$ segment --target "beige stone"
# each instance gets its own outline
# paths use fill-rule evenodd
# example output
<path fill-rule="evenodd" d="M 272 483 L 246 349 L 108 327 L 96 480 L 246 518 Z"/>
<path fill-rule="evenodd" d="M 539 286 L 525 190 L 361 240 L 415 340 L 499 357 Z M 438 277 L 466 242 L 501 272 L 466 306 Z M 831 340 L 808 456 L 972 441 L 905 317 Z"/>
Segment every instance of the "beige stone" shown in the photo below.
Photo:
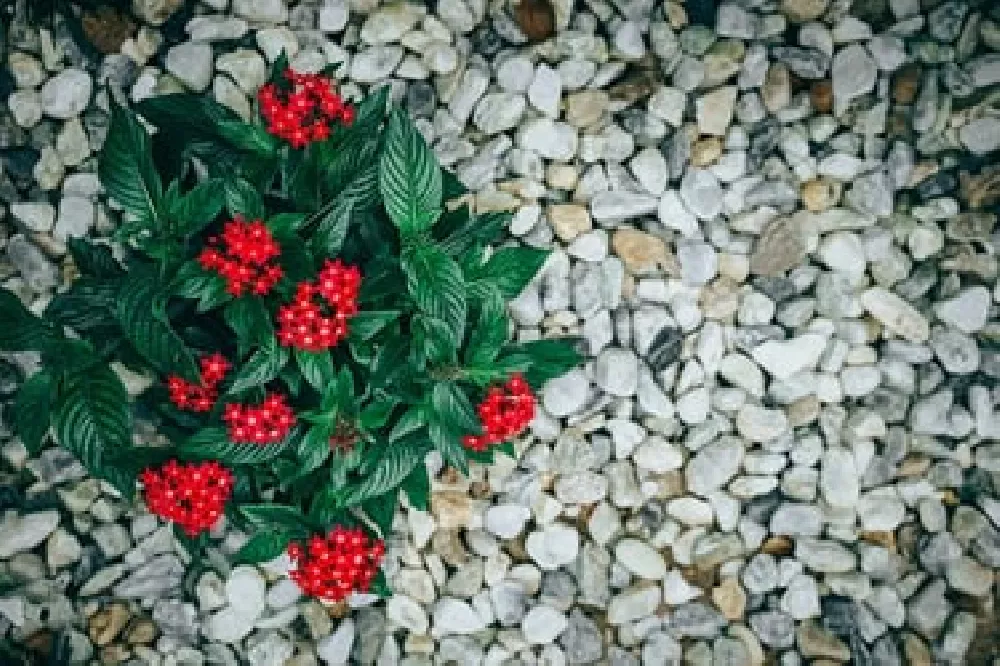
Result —
<path fill-rule="evenodd" d="M 801 195 L 805 208 L 814 212 L 820 212 L 828 209 L 837 204 L 841 197 L 842 186 L 837 182 L 823 178 L 816 178 L 803 183 L 801 190 Z"/>
<path fill-rule="evenodd" d="M 579 178 L 578 170 L 575 166 L 566 164 L 551 164 L 547 166 L 546 179 L 549 186 L 558 189 L 571 190 L 577 185 Z"/>
<path fill-rule="evenodd" d="M 602 117 L 609 104 L 609 94 L 600 90 L 585 90 L 569 95 L 567 99 L 566 121 L 575 127 L 582 128 L 590 126 L 598 122 Z"/>
<path fill-rule="evenodd" d="M 700 138 L 691 145 L 691 162 L 694 166 L 703 167 L 713 164 L 721 157 L 723 150 L 723 138 L 715 136 Z"/>
<path fill-rule="evenodd" d="M 764 230 L 758 239 L 750 259 L 750 271 L 754 274 L 766 276 L 779 276 L 786 271 L 798 265 L 804 258 L 807 252 L 806 237 L 803 218 L 798 215 L 774 219 Z"/>
<path fill-rule="evenodd" d="M 828 658 L 840 661 L 847 661 L 851 656 L 850 651 L 846 645 L 832 633 L 818 626 L 811 621 L 805 621 L 797 628 L 797 644 L 802 654 L 807 657 L 815 657 Z"/>
<path fill-rule="evenodd" d="M 627 270 L 634 274 L 640 275 L 654 273 L 659 270 L 663 270 L 669 273 L 677 273 L 679 268 L 675 257 L 671 254 L 663 240 L 650 234 L 635 230 L 622 228 L 616 231 L 612 239 L 612 246 L 616 255 L 620 257 L 625 264 Z"/>
<path fill-rule="evenodd" d="M 828 0 L 782 0 L 781 5 L 781 11 L 788 19 L 794 22 L 805 22 L 812 21 L 820 17 L 825 11 L 828 5 Z"/>
<path fill-rule="evenodd" d="M 721 613 L 729 620 L 737 620 L 743 617 L 746 604 L 746 594 L 735 577 L 728 577 L 723 579 L 719 586 L 715 587 L 712 591 L 712 600 Z"/>
<path fill-rule="evenodd" d="M 586 207 L 580 204 L 557 204 L 548 208 L 548 218 L 554 232 L 562 241 L 569 242 L 592 228 L 592 222 L 590 214 Z"/>

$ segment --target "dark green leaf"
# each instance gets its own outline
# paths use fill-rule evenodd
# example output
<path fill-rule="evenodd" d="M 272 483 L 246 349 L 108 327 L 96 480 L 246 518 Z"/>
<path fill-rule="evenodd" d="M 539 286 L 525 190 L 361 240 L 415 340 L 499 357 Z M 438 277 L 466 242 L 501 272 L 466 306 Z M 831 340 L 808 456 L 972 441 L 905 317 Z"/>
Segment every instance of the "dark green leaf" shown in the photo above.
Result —
<path fill-rule="evenodd" d="M 431 395 L 432 421 L 440 421 L 451 427 L 469 434 L 477 434 L 481 428 L 475 411 L 468 397 L 456 383 L 448 381 L 440 381 L 435 383 Z"/>
<path fill-rule="evenodd" d="M 55 341 L 63 337 L 56 329 L 46 322 L 29 311 L 15 294 L 5 289 L 0 289 L 0 351 L 18 352 L 23 351 L 42 351 Z"/>
<path fill-rule="evenodd" d="M 353 374 L 349 366 L 345 364 L 338 371 L 334 381 L 329 381 L 322 391 L 321 409 L 328 411 L 343 412 L 354 406 L 354 383 Z"/>
<path fill-rule="evenodd" d="M 126 336 L 139 353 L 163 375 L 177 374 L 191 381 L 199 381 L 199 368 L 183 341 L 171 327 L 164 313 L 158 305 L 159 299 L 155 286 L 146 279 L 139 278 L 124 282 L 120 291 L 116 311 L 117 318 Z"/>
<path fill-rule="evenodd" d="M 510 299 L 518 296 L 537 273 L 549 255 L 549 251 L 526 247 L 511 247 L 498 249 L 482 267 L 473 274 L 469 275 L 469 280 L 484 280 L 495 284 L 506 298 Z"/>
<path fill-rule="evenodd" d="M 479 311 L 475 326 L 471 330 L 465 352 L 465 361 L 471 365 L 485 365 L 491 363 L 496 357 L 504 343 L 509 339 L 509 323 L 506 311 L 506 306 L 503 299 L 497 290 L 491 290 L 487 296 L 479 300 Z"/>
<path fill-rule="evenodd" d="M 442 170 L 442 183 L 443 199 L 446 201 L 463 196 L 469 192 L 468 188 L 460 181 L 456 175 L 451 172 L 446 170 Z"/>
<path fill-rule="evenodd" d="M 243 505 L 239 507 L 239 512 L 249 521 L 260 528 L 277 531 L 282 530 L 296 532 L 302 530 L 308 531 L 309 522 L 299 509 L 289 506 L 274 504 L 257 504 L 255 505 Z"/>
<path fill-rule="evenodd" d="M 430 480 L 425 466 L 419 464 L 404 481 L 401 486 L 406 494 L 410 505 L 414 508 L 423 511 L 427 511 L 429 507 L 430 485 Z"/>
<path fill-rule="evenodd" d="M 199 183 L 186 194 L 179 197 L 169 208 L 166 213 L 167 217 L 176 225 L 178 231 L 183 235 L 191 235 L 199 232 L 219 215 L 227 200 L 225 184 L 221 179 L 212 178 Z"/>
<path fill-rule="evenodd" d="M 464 474 L 468 474 L 468 462 L 467 453 L 460 440 L 462 434 L 439 420 L 432 420 L 428 427 L 428 431 L 431 443 L 441 454 L 444 461 Z"/>
<path fill-rule="evenodd" d="M 372 467 L 358 483 L 347 490 L 344 502 L 348 505 L 356 505 L 394 489 L 407 477 L 418 464 L 422 464 L 423 455 L 421 451 L 407 442 L 397 442 L 384 445 L 379 452 L 380 456 Z"/>
<path fill-rule="evenodd" d="M 456 262 L 434 246 L 428 245 L 421 245 L 404 254 L 402 266 L 407 278 L 407 289 L 421 311 L 445 323 L 451 333 L 453 346 L 457 346 L 464 336 L 465 321 L 467 314 L 467 302 L 464 279 L 461 270 Z"/>
<path fill-rule="evenodd" d="M 67 377 L 62 391 L 53 410 L 52 421 L 55 436 L 59 444 L 74 454 L 93 475 L 102 478 L 114 477 L 114 470 L 105 467 L 105 460 L 114 453 L 129 449 L 131 445 L 131 413 L 127 392 L 119 379 L 109 367 L 102 365 L 94 365 L 83 371 Z"/>
<path fill-rule="evenodd" d="M 228 465 L 251 465 L 269 461 L 279 456 L 287 447 L 285 442 L 263 445 L 231 442 L 223 428 L 205 428 L 188 438 L 177 447 L 177 453 L 182 459 L 197 460 L 215 460 Z"/>
<path fill-rule="evenodd" d="M 423 368 L 430 364 L 434 365 L 453 364 L 457 361 L 457 350 L 453 340 L 451 331 L 445 323 L 438 319 L 424 315 L 416 315 L 411 322 L 411 329 L 412 347 L 418 358 L 418 367 Z"/>
<path fill-rule="evenodd" d="M 581 343 L 575 338 L 565 338 L 563 339 L 545 339 L 511 345 L 505 349 L 503 356 L 519 356 L 530 361 L 530 366 L 525 372 L 525 377 L 531 385 L 537 387 L 551 379 L 561 376 L 581 363 L 583 358 L 578 349 Z"/>
<path fill-rule="evenodd" d="M 442 199 L 442 181 L 440 169 L 432 152 L 412 122 L 401 108 L 396 108 L 391 112 L 385 136 L 380 168 L 379 181 L 385 207 L 390 218 L 405 238 L 411 238 L 431 228 L 441 211 Z"/>
<path fill-rule="evenodd" d="M 30 454 L 35 454 L 40 450 L 45 435 L 49 429 L 54 388 L 53 376 L 46 370 L 41 370 L 25 381 L 18 390 L 12 416 L 14 430 Z"/>
<path fill-rule="evenodd" d="M 189 264 L 195 268 L 195 272 L 184 276 L 178 275 L 174 284 L 173 294 L 180 297 L 193 299 L 198 301 L 197 310 L 201 312 L 206 312 L 225 303 L 233 298 L 226 288 L 226 280 L 218 274 L 205 272 L 193 262 Z"/>
<path fill-rule="evenodd" d="M 280 145 L 278 139 L 267 132 L 264 128 L 247 123 L 241 120 L 223 120 L 216 123 L 215 128 L 219 135 L 236 148 L 254 153 L 265 159 L 272 157 Z"/>
<path fill-rule="evenodd" d="M 349 515 L 342 505 L 342 497 L 343 481 L 335 483 L 331 482 L 323 486 L 313 496 L 310 504 L 308 516 L 310 523 L 323 532 L 336 524 L 344 524 L 347 520 Z"/>
<path fill-rule="evenodd" d="M 296 362 L 306 381 L 318 392 L 322 393 L 330 382 L 335 378 L 332 357 L 328 351 L 318 352 L 310 352 L 296 348 L 295 353 Z"/>
<path fill-rule="evenodd" d="M 397 506 L 398 492 L 394 490 L 382 495 L 371 498 L 362 503 L 361 508 L 364 513 L 378 529 L 379 533 L 383 538 L 387 538 L 391 533 L 393 520 Z"/>
<path fill-rule="evenodd" d="M 347 199 L 339 197 L 333 200 L 320 219 L 312 240 L 312 251 L 318 256 L 337 256 L 341 250 L 349 228 L 353 209 L 353 203 Z"/>
<path fill-rule="evenodd" d="M 383 85 L 375 91 L 369 91 L 368 95 L 357 105 L 353 126 L 354 129 L 365 128 L 376 125 L 385 117 L 391 86 Z"/>
<path fill-rule="evenodd" d="M 123 271 L 120 265 L 113 256 L 111 248 L 107 245 L 95 243 L 84 238 L 72 237 L 67 240 L 68 249 L 76 266 L 82 275 L 100 278 L 113 278 L 121 275 Z"/>
<path fill-rule="evenodd" d="M 442 241 L 440 245 L 443 251 L 452 256 L 458 256 L 464 253 L 474 246 L 479 245 L 486 245 L 496 242 L 509 226 L 512 214 L 508 212 L 488 212 L 474 216 L 467 215 L 468 219 L 455 231 Z M 467 206 L 457 210 L 465 210 L 468 215 Z"/>
<path fill-rule="evenodd" d="M 393 410 L 398 404 L 397 400 L 389 398 L 378 398 L 371 402 L 362 409 L 358 417 L 358 424 L 363 430 L 372 431 L 382 428 L 388 420 Z"/>
<path fill-rule="evenodd" d="M 261 195 L 251 183 L 241 178 L 230 178 L 225 181 L 225 206 L 232 216 L 240 215 L 249 220 L 259 219 L 264 216 L 264 205 Z"/>
<path fill-rule="evenodd" d="M 270 561 L 283 554 L 289 544 L 295 537 L 293 532 L 288 530 L 265 530 L 257 533 L 247 541 L 239 551 L 233 556 L 233 563 L 237 565 L 242 564 L 253 564 Z M 306 536 L 308 531 L 302 530 L 300 536 Z"/>
<path fill-rule="evenodd" d="M 242 348 L 265 344 L 274 337 L 274 333 L 270 315 L 262 301 L 258 297 L 246 296 L 234 300 L 224 309 L 224 318 L 226 322 L 234 332 Z"/>
<path fill-rule="evenodd" d="M 353 338 L 367 341 L 374 337 L 386 326 L 400 316 L 401 312 L 394 310 L 374 311 L 376 310 L 362 310 L 349 319 L 349 330 L 350 334 Z"/>
<path fill-rule="evenodd" d="M 319 468 L 331 454 L 330 433 L 326 428 L 319 426 L 314 426 L 305 434 L 300 443 L 298 456 L 301 472 L 305 474 Z"/>
<path fill-rule="evenodd" d="M 426 417 L 423 410 L 420 406 L 413 406 L 406 410 L 396 423 L 389 435 L 389 441 L 392 442 L 400 439 L 412 433 L 427 424 Z"/>
<path fill-rule="evenodd" d="M 272 338 L 252 355 L 249 360 L 237 368 L 230 388 L 228 393 L 237 393 L 266 384 L 276 378 L 289 360 L 289 353 L 287 349 L 278 345 L 276 341 Z"/>
<path fill-rule="evenodd" d="M 379 569 L 369 588 L 368 592 L 381 598 L 386 599 L 392 596 L 392 591 L 389 587 L 386 578 L 384 570 Z"/>
<path fill-rule="evenodd" d="M 288 235 L 293 233 L 302 228 L 306 220 L 306 215 L 302 213 L 279 213 L 271 217 L 266 224 L 269 229 L 274 233 L 280 235 Z"/>
<path fill-rule="evenodd" d="M 148 135 L 133 112 L 112 101 L 110 126 L 99 157 L 98 166 L 99 177 L 109 197 L 121 205 L 128 216 L 146 226 L 152 226 L 155 221 L 162 192 L 162 185 L 153 163 Z"/>

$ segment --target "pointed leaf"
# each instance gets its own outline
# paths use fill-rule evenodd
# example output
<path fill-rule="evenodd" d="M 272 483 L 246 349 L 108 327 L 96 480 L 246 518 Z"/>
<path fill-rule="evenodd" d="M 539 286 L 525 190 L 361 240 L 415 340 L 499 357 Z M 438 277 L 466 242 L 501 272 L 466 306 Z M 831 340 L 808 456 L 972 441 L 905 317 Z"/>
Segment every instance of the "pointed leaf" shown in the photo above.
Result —
<path fill-rule="evenodd" d="M 471 365 L 486 365 L 493 361 L 509 337 L 509 322 L 503 298 L 497 290 L 491 289 L 487 295 L 479 301 L 479 311 L 475 326 L 471 329 L 465 353 L 466 362 Z"/>
<path fill-rule="evenodd" d="M 105 461 L 111 453 L 126 450 L 131 446 L 131 413 L 127 392 L 119 379 L 109 367 L 104 365 L 94 365 L 84 371 L 72 375 L 66 379 L 63 391 L 59 397 L 53 410 L 52 423 L 55 436 L 59 444 L 74 454 L 93 475 L 106 479 L 113 470 L 105 467 Z"/>
<path fill-rule="evenodd" d="M 290 354 L 286 348 L 278 346 L 277 342 L 272 338 L 252 355 L 249 360 L 238 367 L 228 393 L 239 393 L 248 389 L 261 386 L 275 379 L 288 362 Z"/>
<path fill-rule="evenodd" d="M 99 178 L 109 197 L 122 206 L 128 216 L 149 227 L 156 221 L 157 211 L 162 193 L 162 184 L 153 163 L 148 134 L 132 111 L 123 107 L 112 101 L 110 126 L 100 154 L 98 165 Z"/>
<path fill-rule="evenodd" d="M 121 275 L 124 271 L 113 255 L 111 247 L 104 244 L 99 244 L 83 238 L 73 237 L 68 239 L 67 244 L 74 263 L 82 275 L 103 278 L 113 278 Z"/>
<path fill-rule="evenodd" d="M 288 530 L 265 530 L 257 533 L 247 541 L 233 557 L 234 564 L 253 564 L 270 561 L 283 554 L 291 541 L 295 538 L 293 532 Z M 302 530 L 300 536 L 306 536 L 307 531 Z"/>
<path fill-rule="evenodd" d="M 412 122 L 401 108 L 396 108 L 391 113 L 384 137 L 384 145 L 381 161 L 379 183 L 387 213 L 404 238 L 411 238 L 431 227 L 441 211 L 442 199 L 442 182 L 440 169 L 433 154 Z"/>
<path fill-rule="evenodd" d="M 295 353 L 296 362 L 306 381 L 318 392 L 322 393 L 325 389 L 335 378 L 332 358 L 329 351 L 317 352 L 310 352 L 296 348 Z"/>
<path fill-rule="evenodd" d="M 404 491 L 411 506 L 422 511 L 427 511 L 429 507 L 430 487 L 430 481 L 426 467 L 423 465 L 418 465 L 404 481 L 401 487 Z"/>
<path fill-rule="evenodd" d="M 349 319 L 349 334 L 353 338 L 367 341 L 376 336 L 382 329 L 401 315 L 399 310 L 362 310 Z"/>
<path fill-rule="evenodd" d="M 42 351 L 63 336 L 55 328 L 29 311 L 15 294 L 5 289 L 0 289 L 0 351 L 18 352 L 23 351 Z"/>
<path fill-rule="evenodd" d="M 274 504 L 257 504 L 255 505 L 243 505 L 239 507 L 239 511 L 248 521 L 261 528 L 278 531 L 283 530 L 288 531 L 309 533 L 309 522 L 299 509 L 289 506 Z"/>
<path fill-rule="evenodd" d="M 191 436 L 178 446 L 177 453 L 181 458 L 189 460 L 215 460 L 228 465 L 251 465 L 271 461 L 288 448 L 286 442 L 264 445 L 230 442 L 224 428 L 206 428 Z"/>
<path fill-rule="evenodd" d="M 434 246 L 422 245 L 414 248 L 403 256 L 402 266 L 407 279 L 407 288 L 420 310 L 445 323 L 452 335 L 452 343 L 455 347 L 463 339 L 467 309 L 467 300 L 464 280 L 461 270 L 456 262 Z"/>
<path fill-rule="evenodd" d="M 349 489 L 345 497 L 345 504 L 350 505 L 357 505 L 371 498 L 385 493 L 399 486 L 402 482 L 422 460 L 423 456 L 411 445 L 405 442 L 398 442 L 393 444 L 386 444 L 380 452 L 380 456 L 371 470 L 354 486 Z"/>
<path fill-rule="evenodd" d="M 159 296 L 154 285 L 143 277 L 124 282 L 120 291 L 116 311 L 117 318 L 127 338 L 141 355 L 163 375 L 177 374 L 191 381 L 199 381 L 199 368 L 183 341 L 171 327 L 164 312 L 157 305 Z"/>
<path fill-rule="evenodd" d="M 179 232 L 184 235 L 191 235 L 199 232 L 219 215 L 226 203 L 226 189 L 224 183 L 221 179 L 212 178 L 199 183 L 186 194 L 178 198 L 169 208 L 167 215 L 171 221 L 175 223 Z"/>
<path fill-rule="evenodd" d="M 30 454 L 36 454 L 41 448 L 45 435 L 49 430 L 54 389 L 54 379 L 47 370 L 41 370 L 33 375 L 22 384 L 17 393 L 12 417 L 14 430 Z"/>
<path fill-rule="evenodd" d="M 526 247 L 510 247 L 497 250 L 483 266 L 469 275 L 469 280 L 477 280 L 486 281 L 496 285 L 504 296 L 509 299 L 517 297 L 538 272 L 548 257 L 549 251 Z"/>

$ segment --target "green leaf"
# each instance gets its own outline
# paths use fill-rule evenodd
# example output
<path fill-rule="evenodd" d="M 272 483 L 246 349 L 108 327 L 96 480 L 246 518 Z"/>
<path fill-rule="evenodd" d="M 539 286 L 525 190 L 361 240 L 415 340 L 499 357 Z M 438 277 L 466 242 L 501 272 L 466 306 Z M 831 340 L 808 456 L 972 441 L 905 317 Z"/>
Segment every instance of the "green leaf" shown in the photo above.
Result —
<path fill-rule="evenodd" d="M 226 322 L 236 335 L 241 348 L 265 344 L 274 337 L 274 333 L 270 315 L 263 302 L 258 298 L 246 296 L 234 300 L 225 309 L 223 314 Z"/>
<path fill-rule="evenodd" d="M 227 201 L 225 184 L 221 179 L 210 178 L 198 184 L 187 193 L 171 203 L 166 215 L 176 226 L 178 231 L 183 235 L 191 235 L 199 232 L 219 215 Z"/>
<path fill-rule="evenodd" d="M 471 365 L 485 365 L 490 363 L 495 359 L 501 348 L 507 341 L 509 337 L 509 323 L 504 300 L 497 290 L 493 289 L 489 291 L 488 295 L 479 301 L 479 311 L 475 326 L 471 329 L 468 343 L 465 350 L 465 361 Z"/>
<path fill-rule="evenodd" d="M 107 245 L 95 243 L 86 239 L 77 237 L 70 237 L 67 242 L 68 249 L 76 266 L 82 275 L 100 278 L 115 278 L 122 274 L 123 270 L 112 254 L 112 249 Z"/>
<path fill-rule="evenodd" d="M 243 546 L 233 557 L 233 564 L 254 564 L 273 560 L 285 552 L 289 543 L 296 538 L 293 531 L 285 530 L 265 530 L 257 533 L 246 542 Z M 308 536 L 307 530 L 300 530 L 300 537 Z"/>
<path fill-rule="evenodd" d="M 327 385 L 334 380 L 335 376 L 332 358 L 329 351 L 317 352 L 312 352 L 299 349 L 294 351 L 296 362 L 306 381 L 318 392 L 323 393 Z"/>
<path fill-rule="evenodd" d="M 321 217 L 311 242 L 313 253 L 319 256 L 337 256 L 340 252 L 347 235 L 350 224 L 354 203 L 347 199 L 338 196 L 331 204 Z"/>
<path fill-rule="evenodd" d="M 369 593 L 377 596 L 383 599 L 386 599 L 392 596 L 392 591 L 389 587 L 386 579 L 384 570 L 379 569 L 369 588 Z"/>
<path fill-rule="evenodd" d="M 112 100 L 110 126 L 98 160 L 98 172 L 100 180 L 109 197 L 122 206 L 128 216 L 146 226 L 152 226 L 156 220 L 162 189 L 161 181 L 153 163 L 148 134 L 132 111 L 120 106 Z"/>
<path fill-rule="evenodd" d="M 239 507 L 239 511 L 248 521 L 257 526 L 269 530 L 281 530 L 297 532 L 302 531 L 309 532 L 309 522 L 299 509 L 289 506 L 274 504 L 257 504 L 255 505 L 243 505 Z"/>
<path fill-rule="evenodd" d="M 391 491 L 385 494 L 371 498 L 362 503 L 361 508 L 364 513 L 378 529 L 382 538 L 387 538 L 391 533 L 393 520 L 397 506 L 398 496 L 398 492 Z"/>
<path fill-rule="evenodd" d="M 377 398 L 364 407 L 358 415 L 358 424 L 361 429 L 371 432 L 381 428 L 385 425 L 395 408 L 399 404 L 397 399 L 389 398 Z"/>
<path fill-rule="evenodd" d="M 322 391 L 321 410 L 343 412 L 354 406 L 354 379 L 350 367 L 345 364 L 338 371 L 334 381 L 329 381 Z"/>
<path fill-rule="evenodd" d="M 411 322 L 411 331 L 412 347 L 417 355 L 419 368 L 424 368 L 427 364 L 440 365 L 453 365 L 457 360 L 457 352 L 451 331 L 445 323 L 438 319 L 424 315 L 416 315 Z"/>
<path fill-rule="evenodd" d="M 59 325 L 67 326 L 81 333 L 101 327 L 119 329 L 115 313 L 117 295 L 120 288 L 118 280 L 111 280 L 83 277 L 74 281 L 66 291 L 53 297 L 45 309 L 44 318 Z"/>
<path fill-rule="evenodd" d="M 358 104 L 355 110 L 355 116 L 352 129 L 365 128 L 376 125 L 385 117 L 391 86 L 384 85 L 375 91 L 369 91 L 368 95 Z"/>
<path fill-rule="evenodd" d="M 391 113 L 384 137 L 384 144 L 379 175 L 379 183 L 387 213 L 404 238 L 412 238 L 429 229 L 440 214 L 442 203 L 442 181 L 440 169 L 432 152 L 412 122 L 403 110 L 397 107 Z"/>
<path fill-rule="evenodd" d="M 303 213 L 279 213 L 268 219 L 266 225 L 273 233 L 281 235 L 287 235 L 292 234 L 302 228 L 306 220 L 306 215 Z"/>
<path fill-rule="evenodd" d="M 504 297 L 511 299 L 517 297 L 538 272 L 549 255 L 549 251 L 526 247 L 511 247 L 498 249 L 482 267 L 469 276 L 469 280 L 484 280 L 495 284 L 500 290 Z"/>
<path fill-rule="evenodd" d="M 116 470 L 105 467 L 105 461 L 116 452 L 127 450 L 131 445 L 131 411 L 126 389 L 112 370 L 106 365 L 94 365 L 85 370 L 67 377 L 63 389 L 56 402 L 52 417 L 53 430 L 59 444 L 74 454 L 93 475 L 102 478 L 114 478 Z"/>
<path fill-rule="evenodd" d="M 225 207 L 232 216 L 240 215 L 250 220 L 263 218 L 265 211 L 262 197 L 255 187 L 243 178 L 230 178 L 225 181 Z"/>
<path fill-rule="evenodd" d="M 270 134 L 262 127 L 239 120 L 221 120 L 216 123 L 215 128 L 219 135 L 236 148 L 258 154 L 265 159 L 271 157 L 276 152 L 280 145 L 279 140 Z"/>
<path fill-rule="evenodd" d="M 407 281 L 407 289 L 421 311 L 445 323 L 451 333 L 453 346 L 457 346 L 464 336 L 465 321 L 467 314 L 467 300 L 464 280 L 461 270 L 456 262 L 434 246 L 422 245 L 413 248 L 402 256 L 402 265 Z"/>
<path fill-rule="evenodd" d="M 49 429 L 54 388 L 54 379 L 48 371 L 43 369 L 33 375 L 22 384 L 17 393 L 12 418 L 13 429 L 27 449 L 29 453 L 34 454 L 40 450 L 45 436 Z"/>
<path fill-rule="evenodd" d="M 323 486 L 313 495 L 308 514 L 309 522 L 323 532 L 336 524 L 343 524 L 348 521 L 349 515 L 341 504 L 343 484 L 331 482 Z"/>
<path fill-rule="evenodd" d="M 463 196 L 469 192 L 468 188 L 460 181 L 456 175 L 451 172 L 446 170 L 442 170 L 442 178 L 443 200 L 448 201 Z"/>
<path fill-rule="evenodd" d="M 420 451 L 408 442 L 399 442 L 384 445 L 379 452 L 380 456 L 372 467 L 357 484 L 347 490 L 345 501 L 346 505 L 356 505 L 396 488 L 412 471 L 418 464 L 422 464 L 423 455 Z"/>
<path fill-rule="evenodd" d="M 411 506 L 416 509 L 423 511 L 427 511 L 429 507 L 430 486 L 430 480 L 425 466 L 419 464 L 404 481 L 401 486 L 404 491 Z"/>
<path fill-rule="evenodd" d="M 240 392 L 263 385 L 275 379 L 287 363 L 289 359 L 289 351 L 280 345 L 272 338 L 237 369 L 228 392 L 231 394 Z"/>
<path fill-rule="evenodd" d="M 0 289 L 0 351 L 18 352 L 23 351 L 42 351 L 63 336 L 55 328 L 29 311 L 15 294 L 5 289 Z"/>
<path fill-rule="evenodd" d="M 377 335 L 382 329 L 401 315 L 399 310 L 385 310 L 381 311 L 371 310 L 361 310 L 349 319 L 349 332 L 352 338 L 368 341 Z"/>
<path fill-rule="evenodd" d="M 432 444 L 441 454 L 445 462 L 458 470 L 464 475 L 468 473 L 468 455 L 460 440 L 462 434 L 449 427 L 440 421 L 432 420 L 428 427 L 429 438 Z"/>
<path fill-rule="evenodd" d="M 298 458 L 302 474 L 306 474 L 320 467 L 331 454 L 330 433 L 325 427 L 314 426 L 305 434 L 300 443 L 298 454 Z"/>
<path fill-rule="evenodd" d="M 437 420 L 457 429 L 469 434 L 477 434 L 480 430 L 480 424 L 475 411 L 468 397 L 456 383 L 448 381 L 437 381 L 433 387 L 431 397 L 432 414 L 431 421 Z"/>
<path fill-rule="evenodd" d="M 451 256 L 458 256 L 464 253 L 476 245 L 486 245 L 496 242 L 509 226 L 513 214 L 506 212 L 493 211 L 474 216 L 469 213 L 466 205 L 447 215 L 461 214 L 464 209 L 467 218 L 459 228 L 444 239 L 440 244 L 442 250 Z"/>
<path fill-rule="evenodd" d="M 404 412 L 395 425 L 389 435 L 389 441 L 392 442 L 400 439 L 414 432 L 427 424 L 426 416 L 423 409 L 418 405 L 414 405 Z"/>
<path fill-rule="evenodd" d="M 580 341 L 575 338 L 565 338 L 561 339 L 547 339 L 509 345 L 505 350 L 503 356 L 517 356 L 525 358 L 530 362 L 530 366 L 525 372 L 525 377 L 529 384 L 536 387 L 551 379 L 561 376 L 582 363 L 583 358 L 579 351 Z"/>
<path fill-rule="evenodd" d="M 226 280 L 220 275 L 203 271 L 194 261 L 187 265 L 192 267 L 194 271 L 184 271 L 185 275 L 179 273 L 176 277 L 172 293 L 177 296 L 197 300 L 197 311 L 205 312 L 220 306 L 233 298 L 226 288 Z"/>
<path fill-rule="evenodd" d="M 183 441 L 177 448 L 177 452 L 180 457 L 187 460 L 215 460 L 228 465 L 248 465 L 266 462 L 276 458 L 288 448 L 286 442 L 264 445 L 230 442 L 225 429 L 212 427 L 203 429 Z"/>
<path fill-rule="evenodd" d="M 177 374 L 191 381 L 199 381 L 200 374 L 198 366 L 182 340 L 172 328 L 160 304 L 156 287 L 145 278 L 139 277 L 124 282 L 120 291 L 116 311 L 117 318 L 126 336 L 139 353 L 163 375 Z"/>

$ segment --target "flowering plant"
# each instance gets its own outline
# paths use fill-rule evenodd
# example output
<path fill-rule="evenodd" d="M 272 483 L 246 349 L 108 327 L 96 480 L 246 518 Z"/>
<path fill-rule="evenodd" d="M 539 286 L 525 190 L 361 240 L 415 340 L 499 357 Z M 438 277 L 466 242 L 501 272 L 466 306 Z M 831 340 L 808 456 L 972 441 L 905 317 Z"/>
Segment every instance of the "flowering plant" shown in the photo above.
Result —
<path fill-rule="evenodd" d="M 42 367 L 20 387 L 13 415 L 15 431 L 30 451 L 38 450 L 49 436 L 79 457 L 89 471 L 131 497 L 138 486 L 148 509 L 176 524 L 178 536 L 194 548 L 205 545 L 222 515 L 251 535 L 235 558 L 242 563 L 267 560 L 287 551 L 294 568 L 292 577 L 307 593 L 335 602 L 356 591 L 384 591 L 378 569 L 401 489 L 412 506 L 426 509 L 430 485 L 425 457 L 436 450 L 445 464 L 464 472 L 470 461 L 490 461 L 498 450 L 513 455 L 512 442 L 535 415 L 533 388 L 580 362 L 572 340 L 513 342 L 505 304 L 531 280 L 546 259 L 545 251 L 512 245 L 494 248 L 510 217 L 504 213 L 473 214 L 463 185 L 438 165 L 417 129 L 399 108 L 389 109 L 387 88 L 353 106 L 340 99 L 325 76 L 293 73 L 281 59 L 258 96 L 260 122 L 247 122 L 204 96 L 170 95 L 143 100 L 131 110 L 112 103 L 109 133 L 98 164 L 105 193 L 122 210 L 122 222 L 110 243 L 72 239 L 68 246 L 79 276 L 36 316 L 12 292 L 0 290 L 0 350 L 39 352 Z M 133 418 L 153 423 L 162 440 L 154 445 L 135 441 Z M 131 395 L 122 379 L 139 374 L 145 385 Z"/>

